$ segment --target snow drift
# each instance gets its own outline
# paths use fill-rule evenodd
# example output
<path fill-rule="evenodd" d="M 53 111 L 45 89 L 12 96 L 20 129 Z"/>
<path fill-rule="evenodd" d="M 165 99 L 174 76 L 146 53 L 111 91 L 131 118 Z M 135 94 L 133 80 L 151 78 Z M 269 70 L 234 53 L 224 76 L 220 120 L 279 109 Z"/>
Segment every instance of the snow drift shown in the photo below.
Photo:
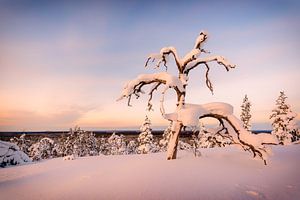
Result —
<path fill-rule="evenodd" d="M 28 199 L 32 200 L 39 199 L 105 199 L 109 200 L 118 199 L 128 199 L 132 200 L 139 199 L 151 200 L 178 199 L 220 199 L 224 200 L 241 199 L 295 200 L 300 199 L 300 176 L 297 175 L 299 170 L 300 160 L 299 154 L 300 150 L 300 145 L 292 145 L 288 146 L 276 146 L 273 150 L 275 154 L 267 166 L 261 164 L 259 160 L 250 159 L 247 153 L 231 147 L 208 149 L 201 150 L 202 157 L 194 157 L 192 153 L 179 150 L 178 159 L 166 162 L 164 153 L 140 155 L 105 156 L 83 157 L 65 161 L 61 158 L 47 160 L 33 164 L 0 169 L 0 193 L 2 199 Z"/>

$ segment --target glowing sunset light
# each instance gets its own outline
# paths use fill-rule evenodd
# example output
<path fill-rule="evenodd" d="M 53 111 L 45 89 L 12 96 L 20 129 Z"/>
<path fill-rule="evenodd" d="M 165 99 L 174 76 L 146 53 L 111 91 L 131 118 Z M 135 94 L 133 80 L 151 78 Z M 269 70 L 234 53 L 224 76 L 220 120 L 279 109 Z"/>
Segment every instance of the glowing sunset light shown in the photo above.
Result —
<path fill-rule="evenodd" d="M 197 69 L 191 75 L 186 99 L 189 103 L 226 102 L 234 105 L 236 117 L 240 115 L 240 108 L 244 95 L 247 94 L 252 104 L 251 110 L 253 129 L 270 129 L 269 117 L 280 91 L 285 91 L 293 111 L 298 114 L 296 121 L 300 122 L 300 94 L 299 85 L 300 69 L 299 50 L 300 14 L 298 10 L 300 5 L 298 1 L 272 2 L 253 1 L 249 2 L 229 1 L 224 4 L 221 0 L 213 3 L 195 1 L 183 2 L 137 1 L 124 2 L 94 1 L 83 2 L 53 1 L 46 2 L 30 1 L 0 1 L 0 131 L 65 130 L 76 125 L 93 130 L 103 129 L 136 128 L 140 126 L 146 114 L 150 117 L 154 127 L 168 126 L 168 122 L 161 118 L 158 103 L 154 103 L 154 112 L 146 112 L 147 97 L 132 101 L 133 107 L 127 107 L 126 102 L 116 102 L 125 82 L 142 73 L 153 73 L 154 69 L 144 69 L 146 58 L 150 53 L 157 52 L 164 46 L 173 45 L 179 50 L 179 56 L 184 55 L 194 43 L 195 36 L 202 30 L 208 30 L 209 36 L 205 49 L 227 57 L 238 67 L 226 74 L 224 69 L 212 64 L 210 77 L 214 85 L 214 95 L 205 87 L 205 69 Z M 166 104 L 174 101 L 174 95 L 166 95 Z M 159 94 L 153 98 L 155 102 L 159 102 Z M 167 111 L 172 111 L 173 107 L 166 106 Z M 169 65 L 171 72 L 174 65 Z"/>

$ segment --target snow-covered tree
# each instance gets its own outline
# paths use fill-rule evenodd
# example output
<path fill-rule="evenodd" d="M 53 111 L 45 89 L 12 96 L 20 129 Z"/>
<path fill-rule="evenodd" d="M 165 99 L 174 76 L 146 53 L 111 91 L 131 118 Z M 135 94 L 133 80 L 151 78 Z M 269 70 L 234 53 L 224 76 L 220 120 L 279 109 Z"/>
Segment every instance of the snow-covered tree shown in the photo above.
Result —
<path fill-rule="evenodd" d="M 273 129 L 272 134 L 276 135 L 276 136 L 280 142 L 280 144 L 289 144 L 293 142 L 299 138 L 299 131 L 296 125 L 295 121 L 296 113 L 293 113 L 290 107 L 290 105 L 288 105 L 286 101 L 287 97 L 283 91 L 282 91 L 276 101 L 276 106 L 272 111 L 272 113 L 270 117 L 273 121 L 272 120 L 272 125 Z"/>
<path fill-rule="evenodd" d="M 176 147 L 180 150 L 182 150 L 191 151 L 193 149 L 192 145 L 191 145 L 188 143 L 181 140 L 178 141 L 178 146 Z"/>
<path fill-rule="evenodd" d="M 250 121 L 251 117 L 250 111 L 251 107 L 251 104 L 247 96 L 246 94 L 243 100 L 243 102 L 241 106 L 241 113 L 240 118 L 243 123 L 243 126 L 246 130 L 250 131 L 251 127 Z"/>
<path fill-rule="evenodd" d="M 130 140 L 127 145 L 127 153 L 130 154 L 137 154 L 138 152 L 138 148 L 136 140 Z"/>
<path fill-rule="evenodd" d="M 94 156 L 99 154 L 97 137 L 96 138 L 94 133 L 82 130 L 78 127 L 73 128 L 75 129 L 70 129 L 69 133 L 65 136 L 64 137 L 63 143 L 61 148 L 64 156 L 70 155 L 79 156 L 77 157 L 88 156 Z"/>
<path fill-rule="evenodd" d="M 78 133 L 78 137 L 76 141 L 75 142 L 75 155 L 80 156 L 78 157 L 87 156 L 94 156 L 98 155 L 98 151 L 97 140 L 94 133 L 85 131 L 82 131 Z"/>
<path fill-rule="evenodd" d="M 163 132 L 162 138 L 159 142 L 160 147 L 161 151 L 166 151 L 167 149 L 168 143 L 170 139 L 172 132 L 172 122 L 171 122 L 168 127 L 164 130 L 164 134 Z"/>
<path fill-rule="evenodd" d="M 54 145 L 54 141 L 51 139 L 46 137 L 44 138 L 43 138 L 36 143 L 33 144 L 29 149 L 29 156 L 35 161 L 43 159 L 47 159 L 52 158 L 52 152 Z"/>
<path fill-rule="evenodd" d="M 221 130 L 223 129 L 219 127 L 217 128 L 206 128 L 203 124 L 197 136 L 198 140 L 198 144 L 200 148 L 209 148 L 220 147 L 224 147 L 231 144 L 232 141 L 231 136 L 225 133 L 219 132 L 220 130 L 224 131 L 226 130 Z"/>
<path fill-rule="evenodd" d="M 156 146 L 154 143 L 151 126 L 151 122 L 147 115 L 143 124 L 140 129 L 141 133 L 139 135 L 137 141 L 138 139 L 138 153 L 146 154 L 147 153 L 156 152 L 157 150 Z"/>
<path fill-rule="evenodd" d="M 52 156 L 53 157 L 62 157 L 64 155 L 62 149 L 62 147 L 60 143 L 54 142 L 54 145 L 52 149 L 52 154 L 51 152 Z"/>
<path fill-rule="evenodd" d="M 109 144 L 107 142 L 107 138 L 103 137 L 102 137 L 98 139 L 98 142 L 99 154 L 106 155 L 110 155 L 110 151 Z"/>
<path fill-rule="evenodd" d="M 125 139 L 124 135 L 120 135 L 120 136 L 114 133 L 108 138 L 107 143 L 107 148 L 108 150 L 107 155 L 122 155 L 127 154 L 127 151 Z"/>
<path fill-rule="evenodd" d="M 17 165 L 26 163 L 31 162 L 31 159 L 22 151 L 19 148 L 16 144 L 8 142 L 2 141 L 0 141 L 0 167 L 5 167 L 11 165 Z"/>
<path fill-rule="evenodd" d="M 194 133 L 191 141 L 194 151 L 195 156 L 199 155 L 201 154 L 199 149 L 202 148 L 224 147 L 228 145 L 232 144 L 233 140 L 231 136 L 226 132 L 229 131 L 225 129 L 221 126 L 222 127 L 212 128 L 207 128 L 201 123 L 200 122 L 199 131 Z"/>
<path fill-rule="evenodd" d="M 194 134 L 193 133 L 191 142 L 192 146 L 191 144 L 194 154 L 195 157 L 200 156 L 201 156 L 200 147 L 201 142 L 200 139 L 202 138 L 199 138 L 199 133 L 198 135 Z"/>
<path fill-rule="evenodd" d="M 16 144 L 20 149 L 22 151 L 26 154 L 28 155 L 29 154 L 29 150 L 28 150 L 31 145 L 31 141 L 30 140 L 26 138 L 26 134 L 23 134 L 19 137 L 14 137 L 10 139 L 10 142 Z"/>
<path fill-rule="evenodd" d="M 200 119 L 210 117 L 217 119 L 224 127 L 230 125 L 232 131 L 228 132 L 233 138 L 235 143 L 252 152 L 254 157 L 258 156 L 266 162 L 267 155 L 265 147 L 265 143 L 275 143 L 276 139 L 272 136 L 266 134 L 258 136 L 252 134 L 243 128 L 240 124 L 240 120 L 233 115 L 233 108 L 231 105 L 224 103 L 211 103 L 199 105 L 192 104 L 188 104 L 185 102 L 186 94 L 186 88 L 188 84 L 189 76 L 190 72 L 200 66 L 203 66 L 207 69 L 205 75 L 207 88 L 213 93 L 213 86 L 209 78 L 209 72 L 211 68 L 208 64 L 215 62 L 224 67 L 228 71 L 236 66 L 232 64 L 222 56 L 212 56 L 200 57 L 204 54 L 210 53 L 203 48 L 204 41 L 205 43 L 209 35 L 205 32 L 200 32 L 191 51 L 187 53 L 183 58 L 179 56 L 176 48 L 171 46 L 162 48 L 158 54 L 150 54 L 146 62 L 145 67 L 151 66 L 151 65 L 158 69 L 163 65 L 166 71 L 149 74 L 141 74 L 126 84 L 119 99 L 127 98 L 129 106 L 133 96 L 139 98 L 144 92 L 143 90 L 145 85 L 151 85 L 149 93 L 148 108 L 150 111 L 152 108 L 152 101 L 153 93 L 163 86 L 161 91 L 160 110 L 162 115 L 165 119 L 173 122 L 172 131 L 168 146 L 167 155 L 167 160 L 176 159 L 179 134 L 184 127 L 196 128 Z M 176 96 L 176 110 L 172 113 L 165 113 L 164 100 L 165 93 L 170 89 L 174 89 Z M 169 57 L 173 59 L 178 73 L 176 77 L 168 72 Z"/>

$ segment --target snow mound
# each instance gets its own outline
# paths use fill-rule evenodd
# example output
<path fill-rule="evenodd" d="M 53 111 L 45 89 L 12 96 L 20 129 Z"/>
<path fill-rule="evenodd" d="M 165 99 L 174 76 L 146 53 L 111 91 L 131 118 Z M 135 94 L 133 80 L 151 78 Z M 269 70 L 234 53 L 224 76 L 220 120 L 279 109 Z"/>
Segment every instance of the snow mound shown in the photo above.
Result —
<path fill-rule="evenodd" d="M 214 103 L 209 103 L 200 105 L 194 104 L 186 104 L 182 109 L 178 110 L 177 115 L 177 120 L 182 122 L 183 125 L 186 126 L 194 127 L 199 125 L 199 117 L 203 116 L 208 113 L 212 113 L 222 115 L 231 115 L 233 112 L 233 108 L 230 104 L 218 102 L 212 102 Z"/>
<path fill-rule="evenodd" d="M 1 141 L 0 142 L 0 167 L 5 167 L 11 165 L 18 165 L 23 164 L 29 162 L 31 162 L 31 160 L 24 152 L 20 151 L 19 147 L 16 145 L 12 143 Z"/>
<path fill-rule="evenodd" d="M 0 189 L 1 199 L 21 199 L 26 200 L 49 199 L 106 199 L 113 200 L 117 199 L 132 200 L 142 199 L 147 200 L 187 199 L 192 200 L 223 199 L 221 200 L 244 199 L 294 200 L 300 199 L 300 178 L 298 174 L 300 162 L 300 145 L 291 145 L 289 146 L 277 146 L 273 148 L 275 155 L 271 158 L 269 166 L 262 165 L 260 161 L 249 158 L 247 153 L 231 147 L 207 149 L 201 150 L 202 156 L 196 157 L 185 151 L 179 151 L 178 159 L 170 161 L 165 161 L 165 153 L 131 155 L 105 156 L 81 157 L 71 162 L 66 162 L 59 158 L 47 160 L 33 164 L 15 167 L 0 169 Z"/>

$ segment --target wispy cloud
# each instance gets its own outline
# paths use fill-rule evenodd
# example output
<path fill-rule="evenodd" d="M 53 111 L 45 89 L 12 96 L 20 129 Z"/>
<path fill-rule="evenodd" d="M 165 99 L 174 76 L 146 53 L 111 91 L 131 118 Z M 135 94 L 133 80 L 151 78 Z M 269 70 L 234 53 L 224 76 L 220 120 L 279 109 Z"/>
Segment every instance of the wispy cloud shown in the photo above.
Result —
<path fill-rule="evenodd" d="M 66 129 L 77 125 L 77 121 L 86 113 L 94 109 L 93 107 L 73 106 L 69 106 L 71 107 L 59 108 L 56 112 L 54 111 L 45 113 L 33 111 L 19 110 L 11 110 L 5 111 L 0 112 L 0 131 L 11 130 L 16 130 L 16 129 L 20 131 L 25 130 L 41 130 L 50 129 L 48 130 L 58 129 L 58 130 L 62 128 Z M 13 129 L 10 127 L 14 127 Z"/>
<path fill-rule="evenodd" d="M 146 97 L 135 103 L 133 108 L 127 108 L 125 102 L 115 102 L 125 81 L 134 77 L 140 73 L 150 73 L 154 70 L 142 68 L 148 53 L 158 52 L 162 46 L 175 45 L 181 56 L 192 47 L 194 39 L 201 29 L 206 29 L 212 34 L 205 47 L 213 53 L 223 55 L 236 64 L 237 68 L 227 73 L 219 66 L 213 65 L 210 76 L 215 88 L 215 95 L 211 96 L 205 86 L 204 69 L 198 69 L 191 75 L 188 90 L 188 102 L 203 103 L 210 101 L 222 101 L 234 104 L 237 113 L 243 96 L 246 92 L 253 101 L 253 116 L 258 123 L 266 123 L 268 113 L 280 90 L 285 90 L 293 107 L 295 112 L 300 112 L 298 85 L 299 63 L 298 54 L 299 44 L 298 33 L 300 29 L 299 22 L 298 4 L 292 1 L 271 3 L 254 1 L 248 2 L 222 1 L 212 2 L 160 2 L 156 1 L 146 2 L 134 1 L 124 4 L 113 2 L 55 2 L 45 3 L 0 3 L 0 97 L 1 101 L 0 108 L 2 129 L 19 129 L 23 127 L 53 127 L 65 127 L 77 123 L 82 126 L 97 127 L 138 126 L 144 118 Z M 158 109 L 151 115 L 154 125 L 168 123 L 162 120 Z M 174 103 L 170 94 L 170 104 Z M 154 98 L 154 105 L 159 99 Z M 172 111 L 173 105 L 168 110 Z"/>

